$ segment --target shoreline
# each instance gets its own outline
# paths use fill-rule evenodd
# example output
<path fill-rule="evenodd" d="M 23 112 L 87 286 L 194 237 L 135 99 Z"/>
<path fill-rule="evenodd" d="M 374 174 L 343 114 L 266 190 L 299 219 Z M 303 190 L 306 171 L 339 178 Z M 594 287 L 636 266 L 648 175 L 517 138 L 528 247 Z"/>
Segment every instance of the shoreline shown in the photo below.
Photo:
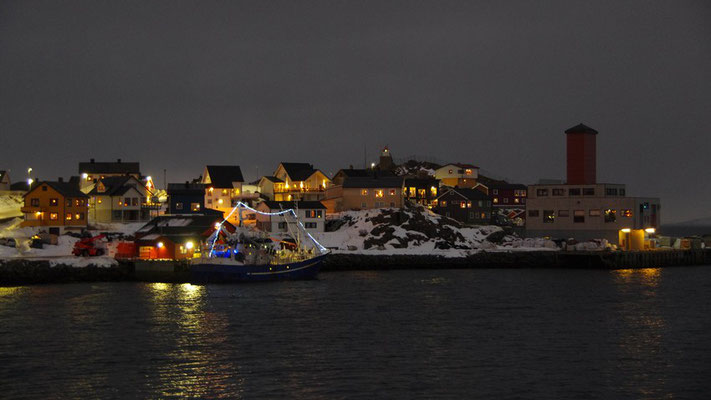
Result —
<path fill-rule="evenodd" d="M 480 252 L 464 257 L 445 257 L 437 255 L 385 255 L 333 254 L 325 259 L 321 272 L 427 269 L 600 269 L 604 270 L 653 268 L 681 266 L 711 266 L 711 249 L 696 250 L 678 250 L 631 252 L 566 252 L 562 251 L 550 252 L 541 251 L 519 252 Z M 122 261 L 115 265 L 108 267 L 89 264 L 83 267 L 76 267 L 64 264 L 51 265 L 50 260 L 0 259 L 0 286 L 13 286 L 30 284 L 131 281 L 184 283 L 190 281 L 186 263 L 138 263 L 131 261 Z"/>

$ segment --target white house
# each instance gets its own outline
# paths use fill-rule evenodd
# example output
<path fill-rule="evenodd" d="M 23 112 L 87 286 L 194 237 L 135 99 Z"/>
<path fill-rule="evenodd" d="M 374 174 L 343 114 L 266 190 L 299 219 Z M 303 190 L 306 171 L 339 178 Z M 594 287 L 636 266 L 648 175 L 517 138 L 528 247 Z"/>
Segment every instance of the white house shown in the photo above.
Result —
<path fill-rule="evenodd" d="M 295 208 L 299 220 L 303 223 L 305 229 L 310 232 L 325 232 L 325 220 L 326 208 L 320 201 L 300 201 L 296 202 L 280 201 L 263 201 L 255 208 L 259 211 L 273 213 Z M 256 227 L 264 231 L 273 232 L 296 232 L 295 222 L 292 215 L 282 216 L 274 216 L 264 215 L 256 213 Z"/>
<path fill-rule="evenodd" d="M 139 180 L 132 176 L 121 176 L 119 177 L 111 177 L 99 178 L 93 188 L 87 193 L 89 197 L 89 222 L 98 222 L 102 223 L 147 221 L 157 215 L 160 206 L 151 204 L 150 195 L 145 186 Z"/>
<path fill-rule="evenodd" d="M 475 187 L 477 183 L 479 167 L 470 164 L 456 163 L 451 163 L 443 166 L 435 170 L 435 178 L 440 180 L 440 184 L 444 186 L 464 188 L 471 188 Z"/>

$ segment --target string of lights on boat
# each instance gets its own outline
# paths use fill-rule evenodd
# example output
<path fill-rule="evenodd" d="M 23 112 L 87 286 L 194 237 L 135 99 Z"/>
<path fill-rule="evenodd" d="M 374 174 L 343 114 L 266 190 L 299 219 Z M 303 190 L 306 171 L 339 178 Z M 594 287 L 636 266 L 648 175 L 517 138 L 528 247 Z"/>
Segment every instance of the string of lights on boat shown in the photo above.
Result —
<path fill-rule="evenodd" d="M 238 208 L 243 208 L 261 215 L 272 216 L 281 216 L 287 214 L 291 214 L 301 229 L 317 247 L 321 253 L 325 253 L 329 251 L 315 239 L 306 229 L 302 222 L 298 218 L 296 211 L 292 208 L 276 212 L 266 212 L 257 210 L 240 201 L 235 206 L 227 216 L 216 227 L 215 237 L 212 242 L 208 256 L 208 258 L 212 256 L 217 239 L 224 223 L 227 222 Z"/>

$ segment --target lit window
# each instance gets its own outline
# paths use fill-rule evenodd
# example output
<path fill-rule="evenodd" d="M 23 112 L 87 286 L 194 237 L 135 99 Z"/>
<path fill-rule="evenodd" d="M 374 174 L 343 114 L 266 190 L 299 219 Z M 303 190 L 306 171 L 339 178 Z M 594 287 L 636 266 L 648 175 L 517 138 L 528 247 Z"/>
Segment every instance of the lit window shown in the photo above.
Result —
<path fill-rule="evenodd" d="M 437 195 L 437 187 L 433 186 L 430 188 L 431 194 L 432 197 L 436 197 Z"/>
<path fill-rule="evenodd" d="M 66 216 L 66 220 L 70 220 L 72 219 L 72 215 L 71 213 L 67 213 Z"/>
<path fill-rule="evenodd" d="M 34 207 L 39 207 L 40 205 L 40 199 L 38 198 L 31 198 L 30 201 L 31 206 Z"/>
<path fill-rule="evenodd" d="M 377 189 L 375 192 L 375 197 L 378 198 L 382 198 L 383 196 L 383 190 L 381 189 Z"/>
<path fill-rule="evenodd" d="M 451 169 L 449 169 L 448 172 L 449 174 L 453 174 L 453 170 Z"/>
<path fill-rule="evenodd" d="M 472 174 L 472 170 L 470 169 L 465 169 L 465 174 L 470 175 Z"/>
<path fill-rule="evenodd" d="M 97 197 L 97 202 L 98 204 L 102 204 L 102 199 L 100 196 L 98 199 Z"/>
<path fill-rule="evenodd" d="M 195 212 L 200 211 L 200 204 L 198 203 L 191 203 L 191 211 Z"/>
<path fill-rule="evenodd" d="M 58 199 L 56 198 L 51 198 L 49 203 L 51 207 L 52 206 L 57 206 L 58 204 Z"/>
<path fill-rule="evenodd" d="M 50 220 L 51 220 L 55 221 L 58 220 L 58 213 L 54 212 L 50 213 Z"/>
<path fill-rule="evenodd" d="M 592 216 L 600 216 L 601 214 L 601 210 L 599 209 L 591 209 L 589 210 L 589 214 L 592 218 Z"/>
<path fill-rule="evenodd" d="M 409 197 L 415 197 L 416 195 L 416 188 L 414 187 L 409 187 Z"/>
<path fill-rule="evenodd" d="M 420 198 L 425 198 L 426 194 L 426 189 L 418 189 L 418 194 Z"/>
<path fill-rule="evenodd" d="M 440 202 L 440 206 L 442 207 L 446 207 L 447 205 L 447 201 L 444 200 Z"/>
<path fill-rule="evenodd" d="M 625 217 L 632 217 L 632 213 L 631 209 L 624 209 L 622 212 L 622 216 Z"/>
<path fill-rule="evenodd" d="M 396 195 L 396 191 L 395 189 L 391 189 L 390 191 L 390 195 L 392 196 Z"/>
<path fill-rule="evenodd" d="M 607 223 L 612 223 L 616 221 L 616 210 L 610 209 L 606 209 L 604 215 L 604 221 Z"/>
<path fill-rule="evenodd" d="M 514 201 L 514 203 L 519 204 L 520 202 L 519 198 L 515 198 Z"/>
<path fill-rule="evenodd" d="M 361 191 L 361 195 L 365 196 L 368 195 L 368 190 L 366 189 L 362 189 Z"/>
<path fill-rule="evenodd" d="M 494 197 L 496 198 L 493 198 L 493 202 L 494 204 L 498 204 L 499 201 L 498 198 Z"/>
<path fill-rule="evenodd" d="M 543 223 L 554 223 L 555 219 L 555 215 L 553 210 L 543 210 Z"/>
<path fill-rule="evenodd" d="M 460 208 L 466 208 L 466 201 L 461 201 L 460 206 Z"/>
<path fill-rule="evenodd" d="M 182 210 L 183 208 L 183 204 L 182 202 L 179 202 L 175 203 L 175 209 L 178 210 Z"/>

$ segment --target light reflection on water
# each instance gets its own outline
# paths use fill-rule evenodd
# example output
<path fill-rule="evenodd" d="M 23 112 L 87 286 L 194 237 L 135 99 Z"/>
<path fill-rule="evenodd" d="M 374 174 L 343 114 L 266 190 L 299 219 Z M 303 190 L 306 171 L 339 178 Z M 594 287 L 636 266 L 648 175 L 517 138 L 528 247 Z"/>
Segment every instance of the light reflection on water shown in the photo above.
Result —
<path fill-rule="evenodd" d="M 4 398 L 22 397 L 147 398 L 429 398 L 516 397 L 561 398 L 638 398 L 699 397 L 711 388 L 699 374 L 711 365 L 711 328 L 708 294 L 711 290 L 711 268 L 675 268 L 665 269 L 604 271 L 514 270 L 450 270 L 326 273 L 317 281 L 246 285 L 212 285 L 120 283 L 0 288 L 0 381 Z"/>

